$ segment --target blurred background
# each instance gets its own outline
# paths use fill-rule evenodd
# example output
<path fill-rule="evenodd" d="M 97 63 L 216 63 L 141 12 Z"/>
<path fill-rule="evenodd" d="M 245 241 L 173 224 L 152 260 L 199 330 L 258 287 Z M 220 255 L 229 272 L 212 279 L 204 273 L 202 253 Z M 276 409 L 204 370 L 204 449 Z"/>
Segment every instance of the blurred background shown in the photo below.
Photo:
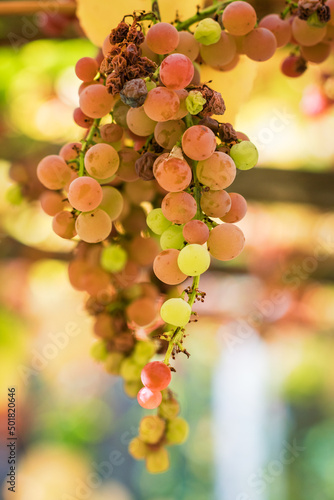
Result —
<path fill-rule="evenodd" d="M 98 49 L 86 38 L 75 15 L 42 10 L 30 15 L 20 14 L 0 17 L 0 328 L 1 376 L 0 411 L 2 444 L 7 436 L 7 387 L 16 387 L 19 471 L 17 499 L 22 500 L 332 500 L 334 496 L 334 363 L 334 192 L 334 58 L 319 66 L 313 66 L 299 79 L 287 79 L 278 69 L 288 51 L 279 50 L 273 59 L 260 65 L 246 60 L 229 73 L 218 73 L 203 67 L 202 81 L 213 80 L 213 86 L 222 93 L 228 109 L 225 119 L 249 136 L 259 149 L 261 163 L 255 170 L 239 174 L 232 188 L 246 197 L 250 209 L 240 225 L 246 236 L 246 248 L 240 257 L 230 263 L 216 263 L 202 280 L 201 289 L 207 292 L 206 302 L 199 307 L 200 321 L 190 326 L 187 346 L 192 358 L 176 361 L 178 374 L 172 384 L 181 401 L 182 415 L 190 422 L 190 436 L 184 445 L 171 449 L 171 470 L 157 477 L 148 474 L 143 463 L 136 462 L 127 454 L 127 444 L 136 435 L 138 422 L 145 412 L 124 394 L 120 381 L 105 373 L 89 354 L 93 339 L 91 319 L 83 309 L 85 295 L 72 289 L 67 278 L 67 263 L 73 244 L 52 234 L 50 218 L 42 212 L 37 198 L 41 190 L 34 172 L 41 157 L 57 153 L 64 142 L 80 140 L 83 131 L 71 121 L 73 110 L 78 104 L 78 81 L 73 68 L 79 57 L 96 55 Z M 12 498 L 5 483 L 8 470 L 6 446 L 1 448 L 1 500 Z M 285 2 L 252 2 L 260 16 L 283 10 Z"/>

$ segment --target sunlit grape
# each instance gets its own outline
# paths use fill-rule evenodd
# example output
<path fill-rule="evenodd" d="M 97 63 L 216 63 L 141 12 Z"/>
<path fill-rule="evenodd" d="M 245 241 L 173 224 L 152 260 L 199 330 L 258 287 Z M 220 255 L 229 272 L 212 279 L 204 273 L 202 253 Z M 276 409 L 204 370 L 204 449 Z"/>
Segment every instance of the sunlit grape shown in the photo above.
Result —
<path fill-rule="evenodd" d="M 158 279 L 163 282 L 170 285 L 176 285 L 182 283 L 188 276 L 181 271 L 180 271 L 177 260 L 178 260 L 179 252 L 177 249 L 167 249 L 158 254 L 155 259 L 153 263 L 153 270 Z"/>
<path fill-rule="evenodd" d="M 76 62 L 75 68 L 75 72 L 78 78 L 84 82 L 88 82 L 94 79 L 98 71 L 98 64 L 96 60 L 90 57 L 84 57 L 80 59 Z"/>
<path fill-rule="evenodd" d="M 139 405 L 146 409 L 152 409 L 156 408 L 160 405 L 162 398 L 161 392 L 159 391 L 152 391 L 146 387 L 143 387 L 143 388 L 139 390 L 137 397 L 137 398 Z"/>
<path fill-rule="evenodd" d="M 197 205 L 195 199 L 188 193 L 182 191 L 180 192 L 173 192 L 169 193 L 163 198 L 161 207 L 163 213 L 166 218 L 175 224 L 184 224 L 190 220 L 195 216 L 197 209 Z"/>
<path fill-rule="evenodd" d="M 185 274 L 192 276 L 198 276 L 202 274 L 209 268 L 210 264 L 210 257 L 209 253 L 206 248 L 198 244 L 187 244 L 180 252 L 178 258 L 178 265 L 180 270 Z"/>
<path fill-rule="evenodd" d="M 161 208 L 156 208 L 151 211 L 147 216 L 146 221 L 149 228 L 156 234 L 161 235 L 171 224 L 171 222 L 164 216 Z"/>
<path fill-rule="evenodd" d="M 182 54 L 171 54 L 164 59 L 161 64 L 160 69 L 160 77 L 162 82 L 167 88 L 175 90 L 180 90 L 189 85 L 194 75 L 194 68 L 192 63 L 190 59 L 186 56 Z"/>
<path fill-rule="evenodd" d="M 165 301 L 161 307 L 160 312 L 161 318 L 167 323 L 177 327 L 185 327 L 190 320 L 191 312 L 191 308 L 189 304 L 184 300 L 180 298 L 172 298 Z"/>
<path fill-rule="evenodd" d="M 179 109 L 180 105 L 180 100 L 176 92 L 170 89 L 163 87 L 156 87 L 149 91 L 143 107 L 147 116 L 156 122 L 160 121 L 161 122 L 173 119 L 175 115 Z"/>
<path fill-rule="evenodd" d="M 243 219 L 246 214 L 247 210 L 247 203 L 244 197 L 238 193 L 229 193 L 230 198 L 231 202 L 231 207 L 225 216 L 221 217 L 221 220 L 228 223 L 234 223 L 238 222 Z"/>
<path fill-rule="evenodd" d="M 210 217 L 218 218 L 222 217 L 230 210 L 231 206 L 231 200 L 229 195 L 226 191 L 222 190 L 212 190 L 208 191 L 204 191 L 202 194 L 200 204 L 201 202 L 201 207 L 204 213 Z"/>
<path fill-rule="evenodd" d="M 109 93 L 107 89 L 104 85 L 99 84 L 97 85 L 92 85 L 87 87 L 81 92 L 79 100 L 81 109 L 83 113 L 92 118 L 101 118 L 109 113 L 111 110 L 114 100 L 113 96 Z"/>
<path fill-rule="evenodd" d="M 169 384 L 171 380 L 171 372 L 167 365 L 159 361 L 154 361 L 145 365 L 141 373 L 141 379 L 144 386 L 148 388 L 152 391 L 160 391 L 166 388 Z"/>
<path fill-rule="evenodd" d="M 211 45 L 216 43 L 219 41 L 221 34 L 221 28 L 218 22 L 213 19 L 209 17 L 200 21 L 195 30 L 194 36 L 197 41 L 203 45 Z"/>
<path fill-rule="evenodd" d="M 224 189 L 232 184 L 236 176 L 236 167 L 234 162 L 230 156 L 225 153 L 219 152 L 214 152 L 212 156 L 206 160 L 198 162 L 196 170 L 198 179 L 200 182 L 211 189 L 215 190 Z"/>
<path fill-rule="evenodd" d="M 146 37 L 146 43 L 149 48 L 154 52 L 158 54 L 169 54 L 175 50 L 179 42 L 179 36 L 178 32 L 175 27 L 170 24 L 163 22 L 153 25 L 148 31 Z"/>
<path fill-rule="evenodd" d="M 47 188 L 53 190 L 63 189 L 70 180 L 71 176 L 71 171 L 62 157 L 57 155 L 49 155 L 42 159 L 39 163 L 37 167 L 37 176 L 40 182 Z"/>
<path fill-rule="evenodd" d="M 162 250 L 173 249 L 181 249 L 184 245 L 183 226 L 181 225 L 171 225 L 161 234 L 160 241 L 160 245 Z"/>
<path fill-rule="evenodd" d="M 69 239 L 73 238 L 76 234 L 75 225 L 75 219 L 72 213 L 67 211 L 63 211 L 56 214 L 53 219 L 52 224 L 53 231 L 59 236 L 65 239 Z"/>
<path fill-rule="evenodd" d="M 249 3 L 242 1 L 236 1 L 229 4 L 224 10 L 222 18 L 223 23 L 225 28 L 233 35 L 241 36 L 246 34 L 252 31 L 255 26 L 257 21 L 257 17 L 255 9 Z"/>
<path fill-rule="evenodd" d="M 80 211 L 87 212 L 93 210 L 98 207 L 102 200 L 103 195 L 101 185 L 93 178 L 84 176 L 76 179 L 70 184 L 68 194 L 68 199 L 71 205 L 76 209 Z"/>
<path fill-rule="evenodd" d="M 112 226 L 110 218 L 107 213 L 100 209 L 97 209 L 91 212 L 84 212 L 79 215 L 76 221 L 76 230 L 79 237 L 84 241 L 88 243 L 97 243 L 106 239 L 109 235 L 111 231 Z"/>
<path fill-rule="evenodd" d="M 234 259 L 240 254 L 244 247 L 245 241 L 244 235 L 240 229 L 232 224 L 222 224 L 212 229 L 207 243 L 208 249 L 212 256 L 219 260 L 226 261 Z"/>
<path fill-rule="evenodd" d="M 118 168 L 120 160 L 117 152 L 112 146 L 108 144 L 101 143 L 92 146 L 87 152 L 84 159 L 85 167 L 88 173 L 95 178 L 100 179 L 106 179 L 114 175 Z"/>
<path fill-rule="evenodd" d="M 208 127 L 201 125 L 196 125 L 187 129 L 182 138 L 182 148 L 185 154 L 190 158 L 197 161 L 206 159 L 210 157 L 214 152 L 216 148 L 216 138 L 214 134 Z"/>
<path fill-rule="evenodd" d="M 127 254 L 125 250 L 121 246 L 117 245 L 110 245 L 110 246 L 103 248 L 101 255 L 101 265 L 103 269 L 112 273 L 120 271 L 124 269 L 127 259 Z"/>
<path fill-rule="evenodd" d="M 243 141 L 234 145 L 233 145 L 230 151 L 230 155 L 234 162 L 236 166 L 239 170 L 248 170 L 254 167 L 258 160 L 258 152 L 256 146 L 252 142 L 248 141 Z"/>

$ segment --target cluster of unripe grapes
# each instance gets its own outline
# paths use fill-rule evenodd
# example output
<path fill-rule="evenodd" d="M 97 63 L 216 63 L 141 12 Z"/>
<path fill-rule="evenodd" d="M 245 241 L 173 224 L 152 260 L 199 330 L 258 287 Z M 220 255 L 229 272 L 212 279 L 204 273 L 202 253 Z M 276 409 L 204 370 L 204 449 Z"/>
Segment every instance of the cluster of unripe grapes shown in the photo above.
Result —
<path fill-rule="evenodd" d="M 158 22 L 152 25 L 145 36 L 137 17 L 131 25 L 121 22 L 104 43 L 103 51 L 96 59 L 85 57 L 78 61 L 75 70 L 82 83 L 79 90 L 80 106 L 74 113 L 75 123 L 87 130 L 83 141 L 65 144 L 58 154 L 42 159 L 37 168 L 38 179 L 47 189 L 40 197 L 43 210 L 53 218 L 53 229 L 60 237 L 79 241 L 69 266 L 69 278 L 74 287 L 89 294 L 87 309 L 95 318 L 94 331 L 99 340 L 92 348 L 93 357 L 102 362 L 108 372 L 123 377 L 125 392 L 146 409 L 158 408 L 158 416 L 145 417 L 140 426 L 140 435 L 130 443 L 130 452 L 137 459 L 145 458 L 148 470 L 159 473 L 168 467 L 168 455 L 163 445 L 180 443 L 186 438 L 187 425 L 178 415 L 179 405 L 168 387 L 171 380 L 170 358 L 178 352 L 185 352 L 183 345 L 184 329 L 191 319 L 193 302 L 204 299 L 198 288 L 199 276 L 209 268 L 211 257 L 227 262 L 241 254 L 245 239 L 240 227 L 234 226 L 246 215 L 247 203 L 241 194 L 226 191 L 234 181 L 237 170 L 249 170 L 257 164 L 258 156 L 256 148 L 243 133 L 235 131 L 231 125 L 211 118 L 224 113 L 225 107 L 221 94 L 200 83 L 197 60 L 220 70 L 233 69 L 242 53 L 257 61 L 264 61 L 272 56 L 277 48 L 288 43 L 303 43 L 301 50 L 304 60 L 320 52 L 333 26 L 320 26 L 313 17 L 310 21 L 294 16 L 286 20 L 274 14 L 262 19 L 258 25 L 254 8 L 246 2 L 235 1 L 227 5 L 220 15 L 199 20 L 194 31 L 179 31 L 171 24 Z M 182 293 L 167 290 L 166 285 L 179 285 L 190 276 L 194 283 Z M 291 59 L 283 64 L 283 73 L 293 77 Z M 157 354 L 165 354 L 164 361 L 150 361 Z M 332 8 L 333 0 L 326 2 Z"/>

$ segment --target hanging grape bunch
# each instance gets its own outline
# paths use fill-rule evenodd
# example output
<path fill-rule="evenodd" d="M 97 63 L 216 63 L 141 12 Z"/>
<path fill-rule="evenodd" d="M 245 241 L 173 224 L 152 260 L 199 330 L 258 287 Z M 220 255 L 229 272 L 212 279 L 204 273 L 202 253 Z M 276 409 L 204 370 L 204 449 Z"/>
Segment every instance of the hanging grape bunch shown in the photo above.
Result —
<path fill-rule="evenodd" d="M 235 131 L 231 124 L 212 118 L 224 115 L 225 105 L 222 96 L 200 80 L 198 61 L 221 71 L 231 70 L 238 64 L 240 53 L 256 61 L 264 61 L 272 57 L 278 47 L 294 44 L 293 54 L 283 61 L 282 70 L 288 77 L 300 76 L 305 70 L 307 61 L 320 62 L 330 51 L 329 41 L 334 28 L 329 22 L 334 0 L 325 3 L 321 1 L 290 3 L 281 16 L 274 14 L 265 17 L 258 24 L 255 9 L 248 2 L 238 1 L 211 6 L 175 26 L 159 21 L 157 12 L 136 14 L 124 18 L 105 41 L 102 56 L 96 59 L 84 57 L 78 61 L 75 70 L 82 83 L 79 90 L 80 106 L 74 113 L 74 121 L 86 131 L 83 141 L 64 145 L 58 155 L 46 156 L 37 167 L 38 178 L 47 189 L 41 196 L 42 209 L 53 218 L 53 230 L 60 237 L 79 241 L 69 264 L 69 279 L 74 288 L 88 293 L 86 308 L 95 318 L 94 331 L 99 340 L 93 345 L 92 356 L 104 364 L 107 373 L 123 377 L 126 395 L 136 398 L 142 407 L 149 410 L 157 408 L 157 414 L 144 417 L 140 424 L 139 435 L 130 443 L 129 450 L 133 458 L 146 460 L 147 469 L 154 474 L 168 470 L 169 462 L 166 446 L 181 443 L 187 438 L 188 424 L 179 415 L 179 404 L 170 387 L 173 371 L 173 360 L 178 353 L 189 355 L 184 344 L 187 323 L 198 320 L 192 309 L 195 302 L 204 300 L 205 293 L 199 290 L 199 277 L 209 269 L 211 256 L 222 261 L 234 259 L 242 252 L 245 240 L 242 231 L 234 224 L 246 216 L 247 204 L 242 195 L 230 191 L 238 169 L 247 171 L 257 164 L 258 152 L 245 134 Z M 193 281 L 180 293 L 174 287 L 190 277 Z M 141 23 L 149 19 L 152 23 L 145 36 Z"/>

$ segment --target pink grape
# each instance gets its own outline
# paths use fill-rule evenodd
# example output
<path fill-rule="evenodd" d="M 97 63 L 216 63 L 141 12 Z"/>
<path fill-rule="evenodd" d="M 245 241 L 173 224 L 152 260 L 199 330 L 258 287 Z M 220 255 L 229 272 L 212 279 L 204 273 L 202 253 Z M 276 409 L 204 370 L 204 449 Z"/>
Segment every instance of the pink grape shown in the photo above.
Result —
<path fill-rule="evenodd" d="M 176 28 L 170 24 L 164 22 L 160 22 L 152 26 L 148 31 L 146 37 L 146 43 L 149 48 L 154 52 L 158 54 L 169 54 L 175 50 L 179 42 L 179 34 Z"/>
<path fill-rule="evenodd" d="M 99 84 L 97 85 L 92 85 L 87 87 L 81 92 L 79 100 L 81 109 L 83 113 L 90 117 L 95 119 L 104 117 L 106 115 L 110 112 L 114 102 L 113 96 L 109 93 L 107 89 L 104 85 Z"/>
<path fill-rule="evenodd" d="M 320 43 L 312 46 L 301 46 L 300 49 L 301 54 L 305 60 L 315 63 L 319 64 L 325 61 L 329 57 L 331 50 L 331 45 L 324 43 Z"/>
<path fill-rule="evenodd" d="M 176 53 L 182 54 L 188 57 L 191 61 L 195 61 L 199 54 L 199 50 L 200 46 L 193 34 L 187 31 L 179 31 L 179 41 L 178 45 L 174 51 Z"/>
<path fill-rule="evenodd" d="M 146 409 L 154 409 L 158 407 L 161 403 L 162 399 L 162 395 L 160 391 L 152 391 L 146 387 L 144 387 L 138 392 L 137 399 L 137 400 L 140 406 Z"/>
<path fill-rule="evenodd" d="M 174 90 L 180 90 L 189 85 L 194 75 L 194 67 L 190 59 L 186 56 L 182 54 L 171 54 L 164 59 L 161 64 L 160 69 L 160 77 L 163 84 L 168 88 Z"/>
<path fill-rule="evenodd" d="M 75 219 L 72 213 L 68 211 L 61 211 L 54 216 L 52 223 L 52 227 L 54 232 L 59 236 L 65 239 L 69 239 L 73 238 L 76 234 L 75 225 Z"/>
<path fill-rule="evenodd" d="M 259 23 L 259 27 L 268 29 L 273 33 L 276 39 L 277 47 L 281 47 L 286 45 L 290 41 L 292 32 L 290 22 L 287 20 L 283 20 L 279 15 L 275 14 L 271 14 L 264 17 Z"/>
<path fill-rule="evenodd" d="M 112 46 L 110 42 L 109 35 L 108 35 L 103 42 L 102 47 L 102 51 L 104 56 L 106 57 L 109 53 L 111 50 Z"/>
<path fill-rule="evenodd" d="M 129 130 L 138 136 L 147 136 L 153 133 L 157 122 L 148 117 L 143 106 L 136 108 L 130 108 L 127 113 L 126 119 Z"/>
<path fill-rule="evenodd" d="M 231 200 L 229 195 L 226 191 L 222 190 L 211 190 L 209 191 L 204 191 L 202 194 L 200 203 L 203 211 L 207 216 L 217 218 L 223 217 L 231 208 Z"/>
<path fill-rule="evenodd" d="M 39 181 L 47 188 L 52 190 L 56 190 L 64 188 L 69 181 L 71 177 L 71 170 L 68 166 L 65 161 L 61 156 L 55 155 L 48 155 L 40 161 L 37 167 L 37 176 Z"/>
<path fill-rule="evenodd" d="M 84 161 L 85 167 L 88 173 L 93 177 L 100 179 L 107 179 L 115 174 L 119 166 L 119 157 L 117 152 L 111 145 L 103 143 L 99 143 L 92 146 L 86 153 Z"/>
<path fill-rule="evenodd" d="M 203 161 L 198 162 L 197 167 L 196 166 L 198 180 L 203 184 L 214 190 L 224 189 L 231 185 L 236 176 L 236 167 L 234 162 L 230 156 L 225 153 L 219 152 L 214 152 L 212 156 Z"/>
<path fill-rule="evenodd" d="M 91 127 L 93 123 L 94 119 L 84 114 L 81 108 L 75 108 L 73 112 L 73 119 L 76 124 L 81 127 L 87 129 Z"/>
<path fill-rule="evenodd" d="M 65 199 L 64 201 L 64 196 L 57 192 L 53 191 L 45 191 L 41 194 L 40 199 L 41 206 L 43 210 L 47 215 L 51 216 L 55 216 L 59 212 L 61 212 L 65 208 L 70 206 Z"/>
<path fill-rule="evenodd" d="M 178 140 L 180 139 L 186 128 L 185 123 L 181 120 L 172 120 L 164 122 L 158 122 L 155 127 L 154 131 L 154 135 L 155 139 L 159 145 L 165 149 L 171 150 Z"/>
<path fill-rule="evenodd" d="M 206 224 L 202 221 L 198 220 L 191 220 L 185 224 L 183 228 L 183 236 L 185 240 L 190 244 L 197 244 L 202 245 L 207 242 L 210 233 L 209 229 Z"/>
<path fill-rule="evenodd" d="M 171 157 L 161 162 L 160 162 L 154 173 L 156 179 L 162 188 L 168 191 L 177 192 L 182 191 L 188 187 L 191 181 L 192 177 L 192 172 L 190 167 L 186 161 L 176 157 Z"/>
<path fill-rule="evenodd" d="M 180 252 L 176 249 L 170 249 L 164 250 L 155 257 L 153 264 L 153 269 L 154 273 L 160 281 L 169 285 L 176 285 L 182 283 L 188 276 L 181 272 L 178 266 L 177 261 Z"/>
<path fill-rule="evenodd" d="M 286 58 L 283 61 L 281 65 L 281 70 L 284 75 L 293 78 L 301 76 L 305 71 L 307 68 L 304 59 L 299 56 L 293 55 L 291 55 Z"/>
<path fill-rule="evenodd" d="M 186 99 L 188 95 L 188 92 L 184 89 L 180 90 L 176 90 L 175 93 L 178 95 L 180 103 L 179 108 L 173 117 L 173 120 L 177 120 L 181 119 L 187 115 L 188 111 L 186 105 Z"/>
<path fill-rule="evenodd" d="M 295 16 L 292 23 L 292 34 L 298 44 L 305 46 L 311 46 L 321 42 L 324 37 L 325 37 L 326 33 L 326 27 L 321 28 L 317 27 L 311 26 L 306 21 L 302 20 Z"/>
<path fill-rule="evenodd" d="M 108 237 L 110 233 L 112 228 L 112 224 L 110 218 L 107 213 L 100 209 L 96 209 L 91 212 L 82 212 L 78 217 L 76 221 L 75 227 L 78 235 L 82 240 L 88 243 L 97 243 L 104 240 Z"/>
<path fill-rule="evenodd" d="M 123 130 L 121 126 L 114 123 L 104 124 L 100 129 L 101 137 L 104 142 L 111 143 L 117 142 L 121 140 L 123 135 Z"/>
<path fill-rule="evenodd" d="M 102 200 L 103 196 L 102 188 L 98 182 L 94 178 L 83 176 L 85 177 L 79 177 L 72 182 L 69 187 L 68 198 L 71 205 L 76 209 L 83 212 L 87 212 L 93 210 L 98 207 Z"/>
<path fill-rule="evenodd" d="M 258 62 L 269 60 L 274 54 L 277 48 L 277 44 L 275 36 L 272 32 L 265 28 L 257 28 L 246 35 L 243 43 L 243 47 L 246 55 L 251 59 Z"/>
<path fill-rule="evenodd" d="M 182 138 L 182 148 L 185 154 L 190 158 L 197 161 L 204 160 L 210 157 L 214 152 L 216 148 L 216 138 L 214 134 L 208 127 L 201 125 L 195 125 L 187 129 Z"/>
<path fill-rule="evenodd" d="M 243 219 L 247 212 L 247 203 L 244 197 L 238 193 L 229 193 L 231 201 L 231 207 L 229 211 L 220 219 L 223 221 L 229 223 L 234 223 L 238 222 Z"/>
<path fill-rule="evenodd" d="M 96 60 L 92 58 L 88 57 L 83 57 L 77 61 L 75 68 L 75 72 L 78 78 L 85 82 L 93 81 L 98 71 L 98 64 Z"/>
<path fill-rule="evenodd" d="M 161 122 L 173 119 L 175 115 L 179 109 L 180 105 L 180 100 L 177 94 L 173 90 L 162 87 L 156 87 L 149 91 L 143 107 L 147 116 L 153 120 L 157 122 Z"/>
<path fill-rule="evenodd" d="M 173 192 L 169 193 L 163 198 L 161 208 L 164 216 L 174 224 L 184 224 L 188 222 L 195 216 L 197 209 L 197 205 L 195 199 L 189 193 L 183 192 Z"/>
<path fill-rule="evenodd" d="M 236 1 L 229 4 L 225 9 L 222 16 L 222 19 L 224 26 L 230 34 L 239 36 L 247 34 L 252 31 L 256 24 L 257 20 L 256 12 L 254 8 L 248 3 L 243 1 Z"/>
<path fill-rule="evenodd" d="M 245 238 L 242 232 L 238 227 L 228 223 L 224 223 L 212 229 L 207 243 L 208 249 L 212 256 L 221 261 L 228 261 L 237 257 L 243 250 L 245 242 Z"/>
<path fill-rule="evenodd" d="M 210 45 L 201 45 L 200 50 L 201 56 L 205 63 L 209 65 L 214 67 L 219 66 L 223 66 L 230 63 L 236 55 L 236 43 L 234 38 L 232 35 L 222 31 L 221 34 L 220 39 L 217 43 Z"/>
<path fill-rule="evenodd" d="M 78 159 L 80 151 L 82 147 L 82 144 L 78 142 L 71 142 L 73 143 L 68 143 L 66 144 L 60 149 L 59 154 L 66 162 L 69 162 L 67 164 L 71 166 L 76 167 L 76 162 L 71 162 L 71 160 L 75 160 Z"/>
<path fill-rule="evenodd" d="M 167 388 L 171 381 L 171 372 L 169 368 L 162 362 L 158 361 L 154 361 L 145 365 L 141 373 L 141 378 L 143 385 L 152 391 L 161 391 L 166 388 Z"/>

